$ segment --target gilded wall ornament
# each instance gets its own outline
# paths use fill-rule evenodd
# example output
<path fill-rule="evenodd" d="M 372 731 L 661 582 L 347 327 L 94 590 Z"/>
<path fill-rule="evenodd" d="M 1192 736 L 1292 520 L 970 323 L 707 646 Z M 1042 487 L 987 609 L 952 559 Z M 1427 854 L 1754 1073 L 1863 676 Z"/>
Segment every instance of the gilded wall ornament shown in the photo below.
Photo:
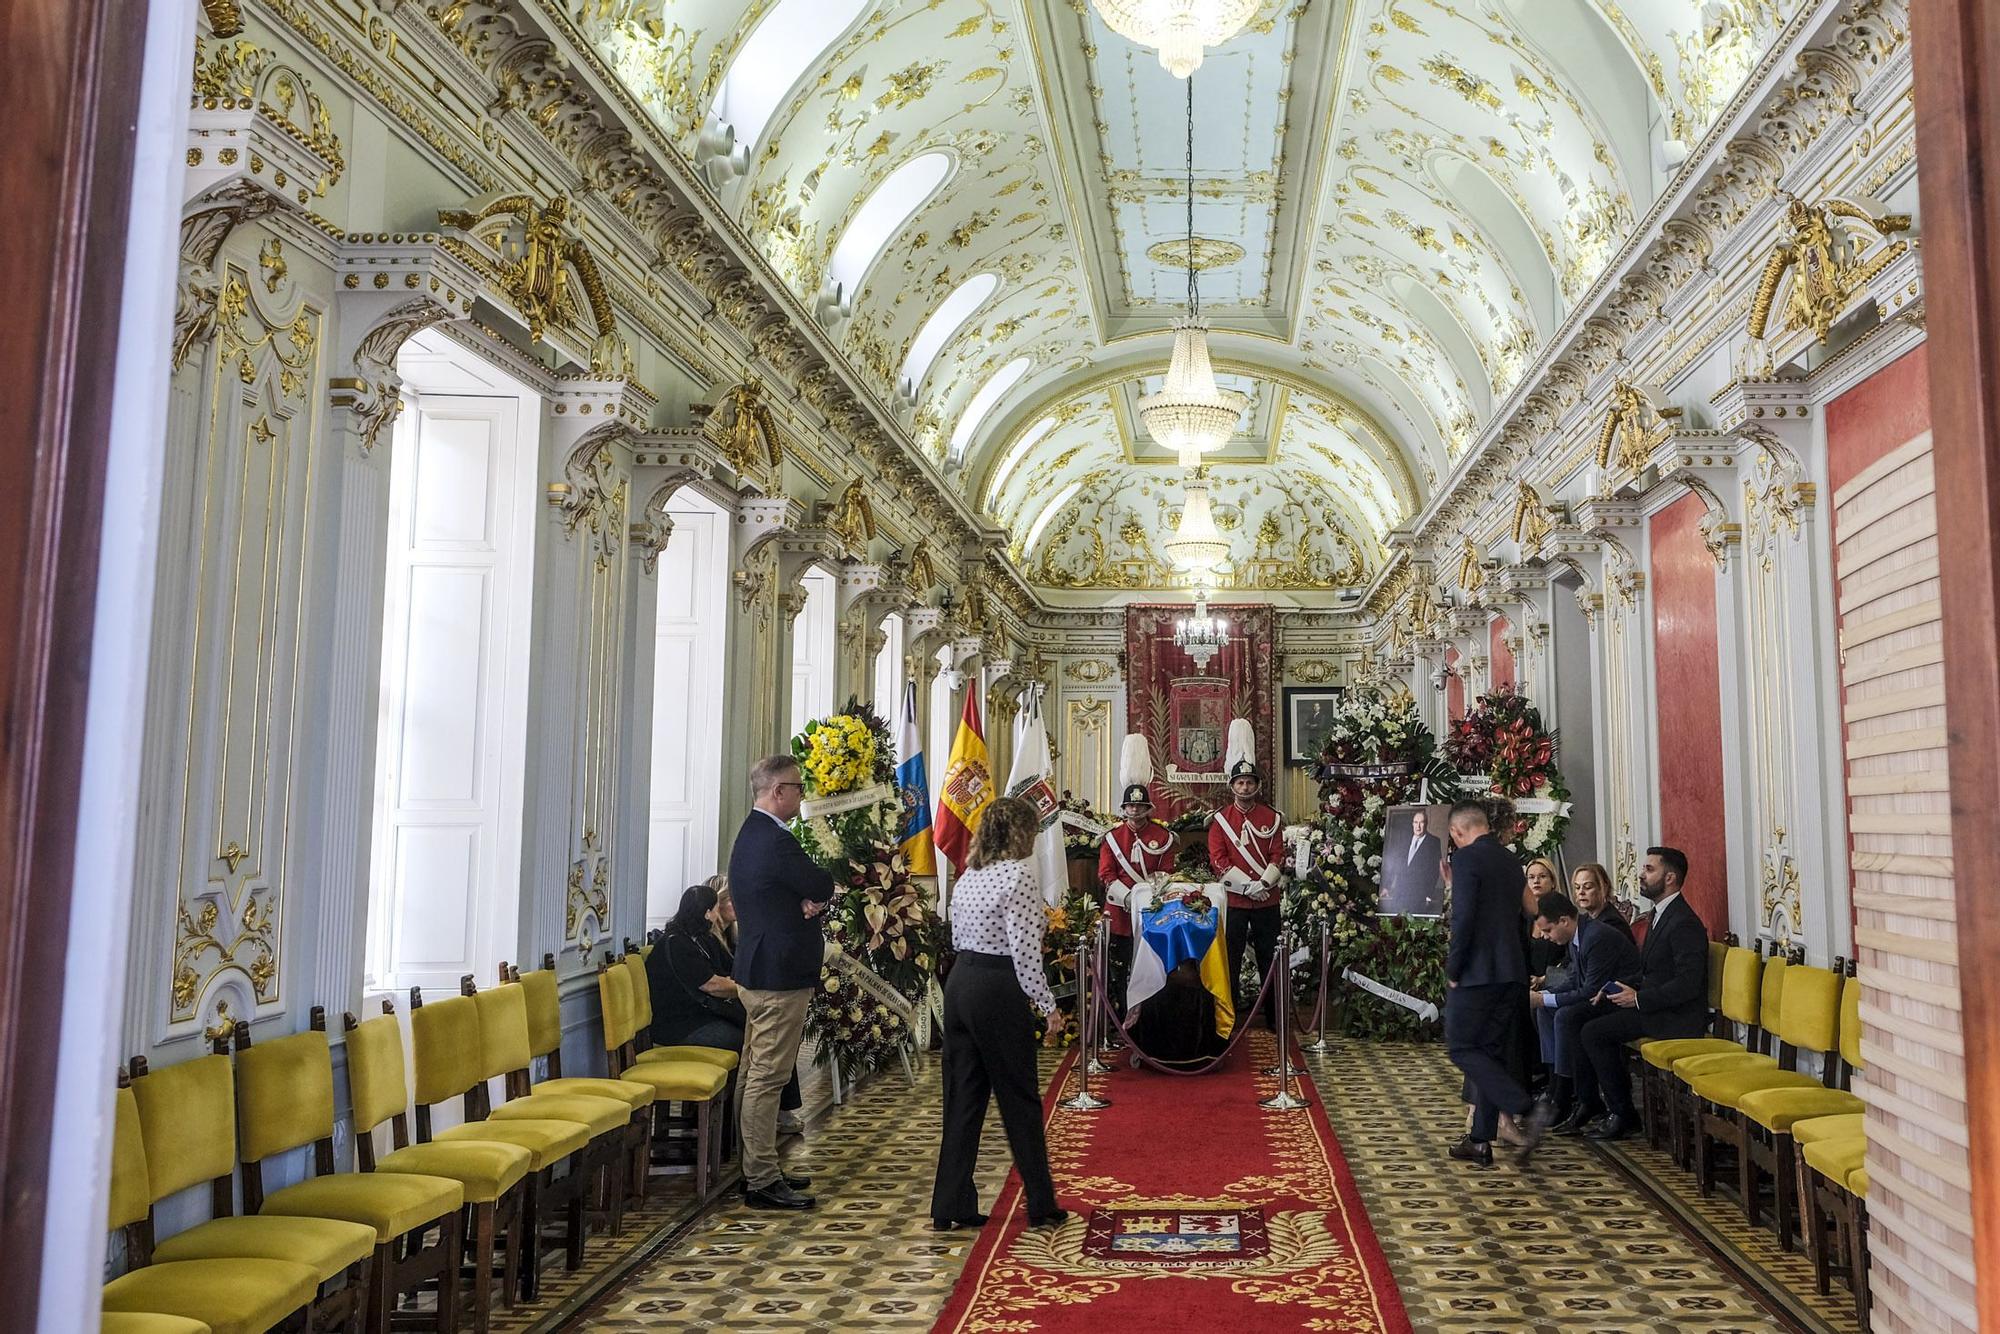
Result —
<path fill-rule="evenodd" d="M 1834 198 L 1815 208 L 1793 197 L 1785 210 L 1787 235 L 1775 244 L 1765 263 L 1751 307 L 1748 331 L 1753 339 L 1765 338 L 1774 307 L 1781 313 L 1786 334 L 1810 329 L 1821 344 L 1826 343 L 1834 324 L 1864 290 L 1868 281 L 1909 248 L 1907 239 L 1887 239 L 1909 229 L 1911 220 L 1908 214 L 1876 214 L 1850 201 Z M 1782 305 L 1777 305 L 1777 293 L 1788 272 L 1791 279 Z"/>
<path fill-rule="evenodd" d="M 828 528 L 851 554 L 865 555 L 869 543 L 875 536 L 876 528 L 873 510 L 864 482 L 857 478 L 852 480 L 831 505 L 826 523 Z"/>
<path fill-rule="evenodd" d="M 1598 468 L 1638 472 L 1646 466 L 1655 447 L 1678 427 L 1684 411 L 1677 407 L 1659 407 L 1649 394 L 1630 381 L 1620 379 L 1612 390 L 1611 405 L 1599 432 L 1596 457 Z"/>
<path fill-rule="evenodd" d="M 608 378 L 631 373 L 631 353 L 622 341 L 602 275 L 588 246 L 570 231 L 571 202 L 568 194 L 558 193 L 542 206 L 526 193 L 508 193 L 456 210 L 439 210 L 439 224 L 467 233 L 497 257 L 498 286 L 525 322 L 530 339 L 541 342 L 555 329 L 589 338 L 588 364 L 593 375 Z"/>

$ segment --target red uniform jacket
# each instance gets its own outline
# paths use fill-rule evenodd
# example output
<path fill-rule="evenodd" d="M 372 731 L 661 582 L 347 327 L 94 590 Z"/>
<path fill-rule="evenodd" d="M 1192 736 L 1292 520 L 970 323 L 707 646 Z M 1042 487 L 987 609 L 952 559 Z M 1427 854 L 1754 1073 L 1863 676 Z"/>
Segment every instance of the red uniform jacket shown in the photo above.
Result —
<path fill-rule="evenodd" d="M 1108 891 L 1115 886 L 1132 886 L 1135 882 L 1134 871 L 1141 881 L 1157 872 L 1172 872 L 1177 861 L 1177 841 L 1166 826 L 1156 821 L 1148 821 L 1137 834 L 1121 821 L 1101 841 L 1098 865 L 1099 880 L 1107 890 L 1106 911 L 1113 935 L 1132 936 L 1130 912 L 1111 901 Z"/>
<path fill-rule="evenodd" d="M 1254 881 L 1260 880 L 1267 866 L 1283 867 L 1285 863 L 1284 818 L 1273 808 L 1259 801 L 1248 813 L 1240 812 L 1233 803 L 1224 806 L 1211 817 L 1208 832 L 1209 857 L 1217 880 L 1233 867 Z M 1274 886 L 1271 895 L 1261 900 L 1247 898 L 1233 891 L 1227 894 L 1228 906 L 1233 910 L 1275 907 L 1280 901 L 1278 890 Z"/>

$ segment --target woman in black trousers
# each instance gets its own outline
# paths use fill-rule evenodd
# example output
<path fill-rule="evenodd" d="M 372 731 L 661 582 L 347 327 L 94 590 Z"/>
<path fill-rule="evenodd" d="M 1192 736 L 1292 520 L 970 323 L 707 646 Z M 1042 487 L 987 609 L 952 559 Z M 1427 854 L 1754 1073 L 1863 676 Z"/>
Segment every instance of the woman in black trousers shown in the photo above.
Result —
<path fill-rule="evenodd" d="M 973 838 L 966 874 L 952 887 L 951 926 L 956 957 L 945 987 L 943 1022 L 943 1126 L 931 1212 L 935 1231 L 983 1224 L 973 1177 L 988 1097 L 997 1101 L 1013 1159 L 1021 1178 L 1031 1227 L 1056 1225 L 1068 1218 L 1057 1202 L 1047 1156 L 1034 1035 L 1035 1010 L 1048 1017 L 1057 1009 L 1043 970 L 1042 942 L 1048 920 L 1030 858 L 1039 826 L 1033 809 L 1019 799 L 1000 798 L 989 805 Z"/>

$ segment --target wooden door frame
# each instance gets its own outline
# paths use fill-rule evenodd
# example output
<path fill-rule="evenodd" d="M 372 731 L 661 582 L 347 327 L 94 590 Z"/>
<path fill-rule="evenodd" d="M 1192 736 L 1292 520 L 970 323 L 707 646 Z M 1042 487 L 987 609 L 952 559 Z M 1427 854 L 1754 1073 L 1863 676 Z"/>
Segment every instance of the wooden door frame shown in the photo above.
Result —
<path fill-rule="evenodd" d="M 0 0 L 0 50 L 7 51 L 8 73 L 0 82 L 0 197 L 16 203 L 0 232 L 0 267 L 12 304 L 0 328 L 0 604 L 0 794 L 0 1292 L 7 1292 L 11 1327 L 34 1328 L 39 1294 L 65 964 L 105 479 L 146 22 L 118 0 Z"/>
<path fill-rule="evenodd" d="M 1917 0 L 1911 15 L 1938 529 L 1954 869 L 1978 1310 L 1983 1328 L 2000 1330 L 2000 968 L 2000 821 L 1994 817 L 2000 782 L 2000 635 L 2000 354 L 2000 193 L 1992 179 L 2000 170 L 2000 11 L 1991 0 Z"/>

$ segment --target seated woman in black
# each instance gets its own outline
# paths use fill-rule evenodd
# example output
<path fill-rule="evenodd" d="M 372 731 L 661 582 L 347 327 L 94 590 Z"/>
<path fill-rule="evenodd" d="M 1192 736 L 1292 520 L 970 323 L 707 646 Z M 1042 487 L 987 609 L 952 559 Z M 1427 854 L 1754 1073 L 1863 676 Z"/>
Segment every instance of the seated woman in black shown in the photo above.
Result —
<path fill-rule="evenodd" d="M 730 974 L 734 964 L 717 931 L 720 915 L 716 891 L 708 885 L 696 885 L 685 890 L 679 909 L 647 960 L 647 976 L 653 1004 L 652 1040 L 655 1046 L 690 1045 L 741 1051 L 747 1017 Z M 781 1111 L 796 1110 L 801 1104 L 796 1069 L 781 1098 Z"/>

